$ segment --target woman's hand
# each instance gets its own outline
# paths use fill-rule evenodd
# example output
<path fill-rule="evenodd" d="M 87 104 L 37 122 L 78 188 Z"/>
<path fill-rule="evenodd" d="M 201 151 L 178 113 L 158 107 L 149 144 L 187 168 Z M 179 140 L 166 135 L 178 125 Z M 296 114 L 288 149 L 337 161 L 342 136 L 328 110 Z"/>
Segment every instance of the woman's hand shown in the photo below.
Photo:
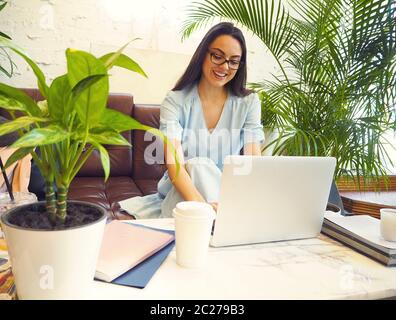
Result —
<path fill-rule="evenodd" d="M 218 202 L 210 202 L 209 204 L 213 207 L 214 211 L 217 213 Z"/>

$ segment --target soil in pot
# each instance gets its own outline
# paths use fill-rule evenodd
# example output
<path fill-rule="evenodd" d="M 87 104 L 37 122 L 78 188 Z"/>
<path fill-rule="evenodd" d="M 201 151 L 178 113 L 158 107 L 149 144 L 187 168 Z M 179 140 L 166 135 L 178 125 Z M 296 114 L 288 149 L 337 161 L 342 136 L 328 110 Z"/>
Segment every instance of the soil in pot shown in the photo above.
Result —
<path fill-rule="evenodd" d="M 38 202 L 21 207 L 14 211 L 9 216 L 8 221 L 12 224 L 23 228 L 45 230 L 59 230 L 68 229 L 85 225 L 97 221 L 102 215 L 101 210 L 87 203 L 68 202 L 67 211 L 67 216 L 64 222 L 58 221 L 54 224 L 51 221 L 47 212 L 46 211 L 45 202 Z"/>

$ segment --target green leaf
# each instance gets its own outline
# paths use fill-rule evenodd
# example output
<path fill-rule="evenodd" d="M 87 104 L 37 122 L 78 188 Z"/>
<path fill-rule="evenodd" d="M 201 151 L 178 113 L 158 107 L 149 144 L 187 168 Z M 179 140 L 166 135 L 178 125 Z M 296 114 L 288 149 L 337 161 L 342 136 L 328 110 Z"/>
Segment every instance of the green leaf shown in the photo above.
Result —
<path fill-rule="evenodd" d="M 82 93 L 88 88 L 104 77 L 108 77 L 108 75 L 106 74 L 99 74 L 95 75 L 91 75 L 79 81 L 72 89 L 72 93 L 73 99 L 77 99 L 80 95 Z"/>
<path fill-rule="evenodd" d="M 0 37 L 2 37 L 6 38 L 10 40 L 12 40 L 11 37 L 6 34 L 2 32 L 0 32 Z"/>
<path fill-rule="evenodd" d="M 107 70 L 103 62 L 95 57 L 91 54 L 87 52 L 79 50 L 71 49 L 70 48 L 66 50 L 68 76 L 70 84 L 72 88 L 77 85 L 77 83 L 91 75 L 103 74 L 107 74 Z"/>
<path fill-rule="evenodd" d="M 0 107 L 7 110 L 16 110 L 25 111 L 26 113 L 26 108 L 24 104 L 17 100 L 9 97 L 2 94 L 0 94 Z"/>
<path fill-rule="evenodd" d="M 5 74 L 10 78 L 11 78 L 14 72 L 14 69 L 16 66 L 11 57 L 9 53 L 4 48 L 0 47 L 0 49 L 2 52 L 1 54 L 0 52 L 0 57 L 3 56 L 3 59 L 0 59 L 8 62 L 6 63 L 9 64 L 9 70 L 8 70 L 4 68 L 0 65 L 0 72 L 4 73 Z"/>
<path fill-rule="evenodd" d="M 8 47 L 9 48 L 22 57 L 29 65 L 32 69 L 38 81 L 38 86 L 42 95 L 46 98 L 48 97 L 48 93 L 49 89 L 45 81 L 45 77 L 42 71 L 41 70 L 34 61 L 27 56 L 27 54 L 23 52 L 23 50 L 16 45 L 11 41 L 8 39 L 1 37 L 0 38 L 0 46 Z"/>
<path fill-rule="evenodd" d="M 137 38 L 128 42 L 119 49 L 115 53 L 111 53 L 110 56 L 104 59 L 100 58 L 99 59 L 103 61 L 105 65 L 106 68 L 109 69 L 114 65 L 114 63 L 118 58 L 121 54 L 124 49 L 133 41 L 139 39 Z M 109 55 L 104 55 L 107 56 Z"/>
<path fill-rule="evenodd" d="M 107 130 L 102 131 L 101 129 L 100 131 L 96 132 L 90 132 L 87 139 L 89 143 L 95 142 L 99 144 L 115 145 L 130 146 L 131 146 L 129 142 L 120 134 L 116 132 Z"/>
<path fill-rule="evenodd" d="M 117 52 L 113 53 L 109 53 L 101 57 L 100 60 L 104 62 L 108 69 L 112 68 L 113 66 L 117 66 L 134 72 L 138 73 L 147 78 L 149 78 L 148 77 L 141 67 L 133 60 L 124 54 L 119 54 L 116 59 L 112 60 L 111 60 L 116 54 L 117 56 Z M 108 61 L 113 61 L 110 63 L 112 64 L 107 64 Z"/>
<path fill-rule="evenodd" d="M 9 71 L 4 68 L 0 65 L 0 73 L 4 73 L 7 77 L 11 78 L 12 75 L 12 71 L 11 70 Z"/>
<path fill-rule="evenodd" d="M 117 132 L 123 132 L 129 130 L 136 130 L 134 129 L 143 130 L 146 126 L 142 125 L 141 123 L 133 118 L 122 113 L 118 111 L 109 108 L 104 111 L 101 119 L 99 125 L 102 127 L 112 128 L 111 129 Z"/>
<path fill-rule="evenodd" d="M 105 180 L 106 182 L 108 178 L 110 173 L 110 160 L 109 155 L 107 151 L 101 144 L 94 142 L 92 142 L 92 144 L 95 148 L 99 150 L 100 154 L 101 161 L 105 176 Z"/>
<path fill-rule="evenodd" d="M 49 120 L 45 118 L 30 117 L 28 116 L 22 116 L 12 121 L 4 123 L 5 124 L 0 125 L 0 136 L 13 132 L 17 130 L 28 126 L 34 123 L 39 122 L 44 122 Z"/>
<path fill-rule="evenodd" d="M 109 86 L 108 77 L 104 77 L 96 81 L 90 83 L 88 87 L 83 90 L 75 102 L 75 108 L 81 122 L 85 128 L 90 128 L 100 121 L 102 114 L 105 109 L 109 91 Z M 104 65 L 103 62 L 86 52 L 69 49 L 67 49 L 66 52 L 68 72 L 68 77 L 70 85 L 73 88 L 81 81 L 90 76 L 107 74 L 107 70 Z"/>
<path fill-rule="evenodd" d="M 46 145 L 56 143 L 62 141 L 66 139 L 70 136 L 70 133 L 65 130 L 61 127 L 57 125 L 51 125 L 44 128 L 37 128 L 30 131 L 17 140 L 11 147 L 19 148 L 22 147 L 32 147 Z"/>
<path fill-rule="evenodd" d="M 4 8 L 7 4 L 7 2 L 0 1 L 2 2 L 4 2 L 0 4 L 0 11 L 4 9 Z"/>
<path fill-rule="evenodd" d="M 67 75 L 62 75 L 54 80 L 51 85 L 49 90 L 48 103 L 48 108 L 51 118 L 58 121 L 62 120 L 71 97 L 71 89 Z"/>
<path fill-rule="evenodd" d="M 17 161 L 18 161 L 23 158 L 27 155 L 33 152 L 34 148 L 35 147 L 29 147 L 27 148 L 20 148 L 15 151 L 7 160 L 6 165 L 5 163 L 5 168 L 7 168 Z"/>
<path fill-rule="evenodd" d="M 47 116 L 49 115 L 48 108 L 48 104 L 47 100 L 37 101 L 37 106 L 39 107 L 41 111 L 43 116 Z"/>
<path fill-rule="evenodd" d="M 14 88 L 3 83 L 0 83 L 0 95 L 4 95 L 7 98 L 16 100 L 25 106 L 25 110 L 29 115 L 34 116 L 41 116 L 42 114 L 41 110 L 40 109 L 32 98 L 22 91 L 22 90 Z M 7 109 L 7 106 L 4 106 L 5 109 Z M 8 110 L 12 110 L 14 109 L 10 109 Z"/>

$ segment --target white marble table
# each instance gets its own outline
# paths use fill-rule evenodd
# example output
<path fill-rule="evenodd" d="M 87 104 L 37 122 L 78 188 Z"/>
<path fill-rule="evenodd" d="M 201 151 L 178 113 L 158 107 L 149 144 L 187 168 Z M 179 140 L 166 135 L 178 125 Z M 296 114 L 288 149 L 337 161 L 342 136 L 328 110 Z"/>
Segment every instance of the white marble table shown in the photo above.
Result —
<path fill-rule="evenodd" d="M 210 248 L 207 267 L 200 269 L 187 269 L 179 267 L 175 260 L 175 248 L 170 254 L 144 289 L 140 289 L 115 285 L 94 281 L 90 298 L 97 299 L 251 299 L 378 299 L 396 296 L 396 268 L 386 267 L 321 234 L 318 238 L 302 240 L 220 248 Z M 153 220 L 140 220 L 132 222 L 165 229 L 174 229 L 173 219 L 155 219 Z"/>

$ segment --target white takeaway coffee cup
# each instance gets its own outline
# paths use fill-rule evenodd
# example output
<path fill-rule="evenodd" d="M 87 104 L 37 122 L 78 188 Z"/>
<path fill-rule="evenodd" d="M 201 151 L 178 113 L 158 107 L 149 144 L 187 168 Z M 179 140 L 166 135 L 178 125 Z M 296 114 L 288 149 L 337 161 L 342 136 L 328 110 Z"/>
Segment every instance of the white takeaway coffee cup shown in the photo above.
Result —
<path fill-rule="evenodd" d="M 380 223 L 381 234 L 384 239 L 388 241 L 395 242 L 396 242 L 396 209 L 388 208 L 387 208 L 380 209 L 381 220 Z"/>
<path fill-rule="evenodd" d="M 211 234 L 212 227 L 215 216 L 215 212 L 212 206 L 208 203 L 193 201 L 184 201 L 177 204 L 173 211 L 173 215 L 175 219 L 176 249 L 176 261 L 178 265 L 187 268 L 198 268 L 203 266 L 206 264 L 208 248 Z"/>

